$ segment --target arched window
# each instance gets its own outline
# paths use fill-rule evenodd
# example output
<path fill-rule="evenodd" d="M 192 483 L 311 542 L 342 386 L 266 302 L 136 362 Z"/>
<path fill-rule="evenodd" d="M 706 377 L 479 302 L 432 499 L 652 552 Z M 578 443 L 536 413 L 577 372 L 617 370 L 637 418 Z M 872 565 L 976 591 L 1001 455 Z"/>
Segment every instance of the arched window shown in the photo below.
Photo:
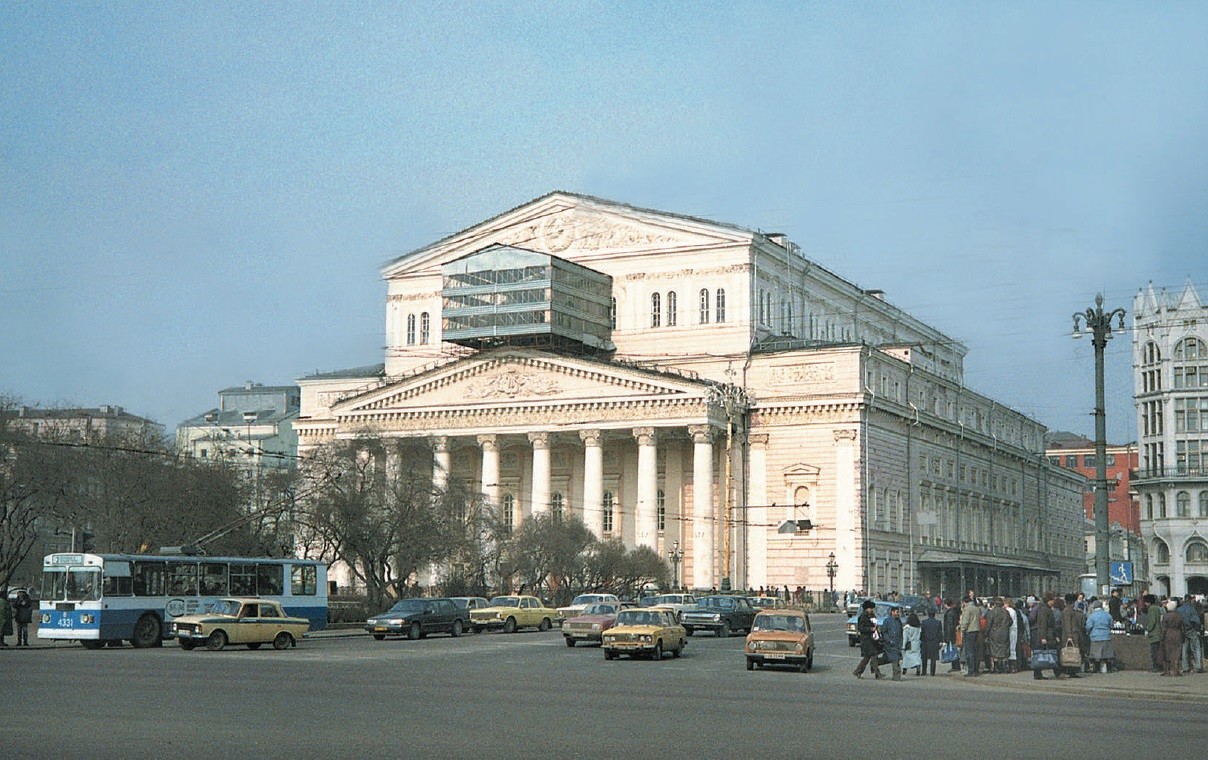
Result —
<path fill-rule="evenodd" d="M 414 345 L 416 337 L 416 318 L 414 314 L 410 314 L 407 316 L 406 329 L 406 345 Z"/>
<path fill-rule="evenodd" d="M 514 526 L 514 515 L 515 499 L 513 495 L 509 493 L 503 495 L 501 507 L 505 531 L 510 533 Z"/>
<path fill-rule="evenodd" d="M 1201 491 L 1199 495 L 1199 518 L 1208 518 L 1208 491 Z"/>
<path fill-rule="evenodd" d="M 724 323 L 726 320 L 726 295 L 725 290 L 720 288 L 716 290 L 715 307 L 715 321 L 718 323 Z"/>
<path fill-rule="evenodd" d="M 1173 354 L 1173 384 L 1174 388 L 1208 388 L 1208 348 L 1203 341 L 1194 337 L 1188 337 L 1176 344 Z"/>
<path fill-rule="evenodd" d="M 656 495 L 657 517 L 657 530 L 663 533 L 666 529 L 666 503 L 664 490 L 659 489 Z"/>
<path fill-rule="evenodd" d="M 677 325 L 678 318 L 677 311 L 677 295 L 675 291 L 670 291 L 667 293 L 666 306 L 667 318 L 666 322 L 667 326 L 672 327 Z"/>
<path fill-rule="evenodd" d="M 1180 518 L 1185 518 L 1190 517 L 1190 494 L 1185 491 L 1179 491 L 1176 496 L 1176 516 Z"/>
<path fill-rule="evenodd" d="M 1169 548 L 1163 540 L 1159 539 L 1155 539 L 1154 546 L 1154 555 L 1156 564 L 1165 565 L 1170 563 L 1170 553 Z"/>
<path fill-rule="evenodd" d="M 661 294 L 655 291 L 651 296 L 650 327 L 656 328 L 661 326 Z"/>
<path fill-rule="evenodd" d="M 1167 518 L 1167 502 L 1165 493 L 1158 493 L 1159 520 Z"/>
<path fill-rule="evenodd" d="M 1150 520 L 1154 520 L 1154 507 L 1152 495 L 1148 494 L 1145 496 L 1146 506 L 1146 519 Z"/>
<path fill-rule="evenodd" d="M 420 343 L 427 345 L 430 341 L 430 319 L 428 311 L 420 314 Z"/>
<path fill-rule="evenodd" d="M 1161 360 L 1161 351 L 1159 346 L 1154 342 L 1150 341 L 1143 347 L 1143 364 L 1148 365 L 1158 364 Z"/>
<path fill-rule="evenodd" d="M 699 291 L 699 324 L 708 324 L 710 321 L 710 295 L 709 290 L 704 288 Z"/>
<path fill-rule="evenodd" d="M 1199 540 L 1194 540 L 1187 545 L 1185 552 L 1185 561 L 1189 563 L 1208 563 L 1208 545 Z"/>
<path fill-rule="evenodd" d="M 604 491 L 602 501 L 603 514 L 602 527 L 604 533 L 610 533 L 613 531 L 614 519 L 614 497 L 612 491 Z"/>
<path fill-rule="evenodd" d="M 561 519 L 564 515 L 564 500 L 562 492 L 556 492 L 551 495 L 550 503 L 552 514 Z"/>
<path fill-rule="evenodd" d="M 617 327 L 617 299 L 613 296 L 610 301 L 610 320 L 611 328 L 616 329 Z"/>

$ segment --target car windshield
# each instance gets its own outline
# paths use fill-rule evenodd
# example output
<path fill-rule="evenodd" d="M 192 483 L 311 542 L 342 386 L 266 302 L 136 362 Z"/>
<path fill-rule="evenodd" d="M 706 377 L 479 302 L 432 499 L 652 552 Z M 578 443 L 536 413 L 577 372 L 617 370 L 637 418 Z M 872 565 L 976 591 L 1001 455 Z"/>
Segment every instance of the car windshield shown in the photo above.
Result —
<path fill-rule="evenodd" d="M 682 604 L 684 597 L 681 595 L 662 595 L 654 598 L 656 604 L 662 605 L 663 604 Z"/>
<path fill-rule="evenodd" d="M 766 614 L 760 614 L 755 618 L 753 630 L 760 631 L 783 631 L 800 632 L 804 631 L 804 623 L 802 618 L 794 615 Z"/>
<path fill-rule="evenodd" d="M 405 599 L 397 602 L 390 608 L 389 612 L 394 613 L 422 613 L 428 604 L 427 600 L 419 599 Z"/>
<path fill-rule="evenodd" d="M 519 607 L 520 603 L 520 597 L 514 596 L 498 596 L 500 597 L 495 597 L 490 600 L 490 606 L 495 607 Z"/>
<path fill-rule="evenodd" d="M 583 615 L 612 615 L 617 613 L 617 605 L 609 603 L 592 604 L 583 610 Z"/>
<path fill-rule="evenodd" d="M 218 600 L 209 605 L 208 609 L 208 613 L 234 617 L 238 616 L 241 606 L 240 602 L 233 600 Z"/>
<path fill-rule="evenodd" d="M 703 599 L 699 600 L 698 605 L 704 607 L 728 609 L 733 609 L 736 605 L 734 598 L 724 597 L 708 597 Z"/>
<path fill-rule="evenodd" d="M 572 602 L 572 605 L 585 605 L 594 603 L 602 600 L 601 595 L 591 594 L 589 595 L 580 595 L 575 597 Z"/>
<path fill-rule="evenodd" d="M 626 610 L 618 613 L 617 626 L 628 625 L 660 625 L 660 617 L 659 613 L 645 610 Z"/>

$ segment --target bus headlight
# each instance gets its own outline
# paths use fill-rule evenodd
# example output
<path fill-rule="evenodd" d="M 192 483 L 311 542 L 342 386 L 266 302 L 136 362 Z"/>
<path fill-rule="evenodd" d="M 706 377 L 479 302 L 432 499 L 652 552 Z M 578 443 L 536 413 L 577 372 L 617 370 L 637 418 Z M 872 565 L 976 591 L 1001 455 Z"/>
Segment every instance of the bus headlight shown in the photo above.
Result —
<path fill-rule="evenodd" d="M 80 615 L 81 623 L 88 624 L 94 623 L 95 619 L 94 615 L 85 613 Z"/>
<path fill-rule="evenodd" d="M 40 623 L 46 624 L 50 623 L 51 617 L 49 613 L 42 613 L 40 617 Z"/>

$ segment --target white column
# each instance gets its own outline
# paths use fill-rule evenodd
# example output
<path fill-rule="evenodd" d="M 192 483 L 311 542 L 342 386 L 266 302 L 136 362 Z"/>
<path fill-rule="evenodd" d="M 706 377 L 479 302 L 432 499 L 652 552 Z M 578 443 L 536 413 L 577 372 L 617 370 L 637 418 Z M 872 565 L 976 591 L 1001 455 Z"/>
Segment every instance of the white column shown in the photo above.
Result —
<path fill-rule="evenodd" d="M 498 507 L 500 500 L 500 481 L 499 456 L 496 436 L 492 434 L 476 436 L 482 451 L 481 478 L 481 487 L 484 498 L 488 504 Z"/>
<path fill-rule="evenodd" d="M 584 444 L 584 471 L 582 517 L 584 521 L 598 539 L 603 537 L 603 462 L 600 430 L 581 430 L 579 434 Z"/>
<path fill-rule="evenodd" d="M 754 434 L 749 437 L 750 478 L 747 484 L 747 504 L 755 506 L 747 511 L 748 519 L 745 528 L 749 550 L 749 578 L 745 581 L 750 587 L 766 586 L 769 582 L 769 569 L 767 545 L 768 525 L 777 523 L 781 516 L 778 510 L 771 510 L 767 488 L 766 466 L 768 434 Z"/>
<path fill-rule="evenodd" d="M 532 472 L 531 512 L 533 516 L 550 513 L 551 464 L 548 432 L 536 432 L 527 434 L 533 448 Z"/>
<path fill-rule="evenodd" d="M 433 468 L 433 484 L 436 490 L 441 491 L 446 489 L 449 482 L 451 467 L 451 457 L 448 447 L 448 436 L 435 436 L 432 443 L 434 453 Z"/>
<path fill-rule="evenodd" d="M 713 430 L 707 426 L 690 426 L 689 431 L 692 436 L 694 445 L 693 470 L 693 513 L 692 524 L 693 542 L 692 549 L 693 571 L 693 588 L 706 589 L 715 586 L 714 565 L 714 539 L 715 523 L 713 489 Z"/>
<path fill-rule="evenodd" d="M 838 429 L 833 431 L 835 484 L 835 548 L 836 560 L 839 564 L 838 573 L 835 581 L 837 589 L 864 589 L 871 593 L 873 581 L 871 569 L 863 566 L 864 530 L 872 526 L 864 524 L 872 517 L 865 513 L 860 520 L 859 512 L 860 494 L 867 494 L 867 484 L 861 481 L 857 466 L 857 431 L 852 429 Z M 872 554 L 870 549 L 869 558 L 870 566 Z"/>
<path fill-rule="evenodd" d="M 633 434 L 638 444 L 638 460 L 637 475 L 638 479 L 637 500 L 635 510 L 635 546 L 647 546 L 657 550 L 657 440 L 654 428 L 650 427 L 632 429 Z"/>

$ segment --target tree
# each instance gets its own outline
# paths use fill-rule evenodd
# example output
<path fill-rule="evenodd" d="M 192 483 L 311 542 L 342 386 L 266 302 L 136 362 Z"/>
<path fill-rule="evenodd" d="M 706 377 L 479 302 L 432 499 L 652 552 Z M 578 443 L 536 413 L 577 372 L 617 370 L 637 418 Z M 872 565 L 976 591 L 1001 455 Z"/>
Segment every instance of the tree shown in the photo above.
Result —
<path fill-rule="evenodd" d="M 553 513 L 528 517 L 506 543 L 501 570 L 504 577 L 516 577 L 524 589 L 549 589 L 556 600 L 574 592 L 585 577 L 584 569 L 586 552 L 596 541 L 592 533 L 578 517 L 565 517 Z"/>

